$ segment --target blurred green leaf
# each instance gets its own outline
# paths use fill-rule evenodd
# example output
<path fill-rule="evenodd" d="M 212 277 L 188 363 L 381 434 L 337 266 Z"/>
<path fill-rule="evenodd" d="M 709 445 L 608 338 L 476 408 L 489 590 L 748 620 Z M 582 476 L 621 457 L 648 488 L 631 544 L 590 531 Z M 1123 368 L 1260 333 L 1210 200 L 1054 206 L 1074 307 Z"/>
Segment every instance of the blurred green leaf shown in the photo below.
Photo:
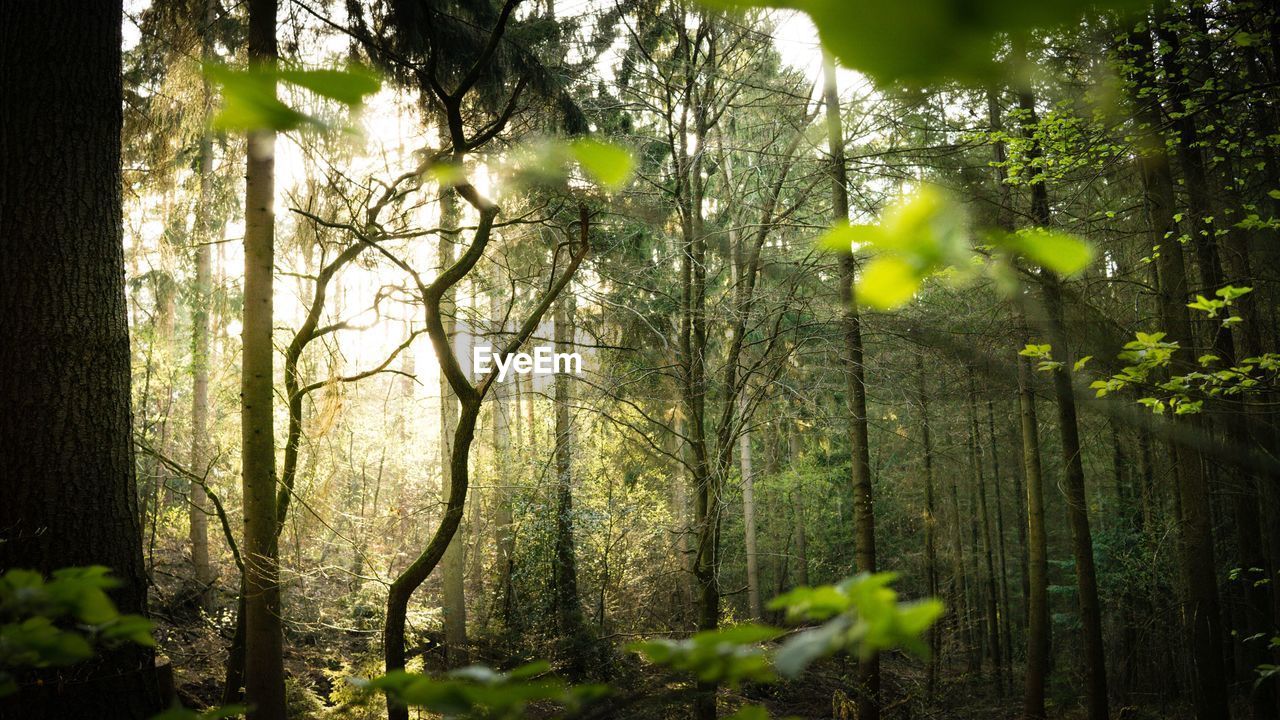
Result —
<path fill-rule="evenodd" d="M 277 83 L 283 81 L 303 87 L 317 94 L 351 106 L 360 105 L 366 96 L 378 91 L 380 84 L 376 77 L 364 70 L 316 70 L 280 69 L 268 66 L 257 66 L 241 70 L 214 63 L 206 63 L 203 68 L 205 75 L 222 89 L 222 108 L 212 121 L 214 129 L 243 131 L 262 130 L 289 131 L 307 123 L 322 128 L 327 127 L 324 123 L 291 107 L 278 98 Z"/>
<path fill-rule="evenodd" d="M 303 70 L 284 69 L 277 72 L 280 80 L 303 87 L 322 96 L 338 101 L 349 106 L 355 106 L 363 103 L 365 97 L 376 93 L 381 87 L 379 79 L 371 73 L 362 69 L 340 70 L 333 69 Z"/>
<path fill-rule="evenodd" d="M 630 182 L 634 171 L 635 161 L 631 153 L 623 147 L 591 138 L 580 138 L 570 143 L 570 149 L 574 158 L 587 174 L 604 187 L 611 190 L 620 190 Z"/>
<path fill-rule="evenodd" d="M 1003 244 L 1006 248 L 1018 253 L 1037 265 L 1061 275 L 1073 275 L 1084 270 L 1092 260 L 1094 255 L 1092 246 L 1086 241 L 1071 234 L 1047 230 L 1040 228 L 1028 228 L 1011 235 L 1004 235 L 1003 242 L 996 240 L 997 244 Z"/>
<path fill-rule="evenodd" d="M 900 81 L 923 84 L 952 79 L 970 82 L 983 82 L 1001 78 L 1005 70 L 995 58 L 1001 36 L 1077 21 L 1091 6 L 1101 9 L 1140 9 L 1144 4 L 1138 0 L 1055 0 L 1051 2 L 1027 2 L 1023 0 L 902 0 L 890 3 L 860 0 L 702 0 L 712 7 L 735 9 L 766 7 L 795 9 L 807 13 L 816 27 L 823 46 L 848 68 L 861 71 L 880 83 Z"/>

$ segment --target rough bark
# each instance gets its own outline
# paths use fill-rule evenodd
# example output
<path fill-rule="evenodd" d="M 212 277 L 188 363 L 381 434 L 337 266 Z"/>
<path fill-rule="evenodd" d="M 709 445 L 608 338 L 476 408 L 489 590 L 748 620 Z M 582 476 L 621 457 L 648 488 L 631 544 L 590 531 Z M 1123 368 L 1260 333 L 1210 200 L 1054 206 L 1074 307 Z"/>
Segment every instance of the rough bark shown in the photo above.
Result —
<path fill-rule="evenodd" d="M 1187 587 L 1183 599 L 1189 647 L 1192 657 L 1192 689 L 1198 720 L 1220 720 L 1229 717 L 1227 683 L 1223 660 L 1221 617 L 1213 553 L 1214 543 L 1210 511 L 1210 493 L 1200 454 L 1183 443 L 1170 447 L 1177 479 L 1176 497 L 1181 521 L 1179 551 L 1183 580 Z M 1164 140 L 1157 132 L 1162 120 L 1158 107 L 1152 104 L 1140 89 L 1152 87 L 1155 57 L 1151 35 L 1146 29 L 1130 33 L 1128 45 L 1133 60 L 1131 81 L 1136 118 L 1141 128 L 1137 165 L 1142 179 L 1151 245 L 1161 247 L 1156 266 L 1159 282 L 1159 306 L 1161 325 L 1168 340 L 1188 349 L 1194 344 L 1186 301 L 1189 296 L 1186 271 L 1180 242 L 1168 240 L 1176 237 L 1174 178 Z M 1175 368 L 1188 367 L 1189 361 L 1181 353 L 1175 353 Z M 1175 421 L 1198 427 L 1195 415 L 1185 415 Z"/>
<path fill-rule="evenodd" d="M 6 403 L 0 427 L 0 568 L 26 567 L 47 573 L 64 566 L 106 565 L 122 584 L 110 594 L 123 613 L 146 613 L 146 592 L 131 440 L 130 362 L 121 220 L 120 134 L 122 117 L 121 52 L 121 2 L 87 4 L 54 0 L 0 4 L 0 225 L 4 259 L 0 268 L 0 392 Z M 91 662 L 19 678 L 20 691 L 0 701 L 0 715 L 36 720 L 78 717 L 145 719 L 161 707 L 152 650 L 131 646 L 102 653 Z"/>

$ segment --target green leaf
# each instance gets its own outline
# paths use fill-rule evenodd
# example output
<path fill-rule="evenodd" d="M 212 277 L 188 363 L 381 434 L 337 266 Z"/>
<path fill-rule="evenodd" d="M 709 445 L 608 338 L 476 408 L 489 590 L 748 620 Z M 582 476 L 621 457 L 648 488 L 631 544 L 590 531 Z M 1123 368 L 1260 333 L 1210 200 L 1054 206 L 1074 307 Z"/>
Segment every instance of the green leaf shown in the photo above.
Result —
<path fill-rule="evenodd" d="M 907 261 L 895 256 L 882 256 L 874 259 L 866 265 L 857 281 L 855 295 L 860 303 L 882 310 L 889 310 L 903 305 L 913 297 L 921 285 L 921 279 L 916 271 Z"/>
<path fill-rule="evenodd" d="M 1137 0 L 1055 0 L 1051 2 L 1026 2 L 1022 0 L 902 0 L 890 3 L 837 0 L 703 0 L 708 5 L 723 8 L 769 7 L 796 9 L 808 14 L 816 27 L 823 46 L 836 56 L 844 66 L 863 72 L 882 84 L 897 81 L 922 84 L 951 79 L 973 82 L 994 80 L 1005 76 L 1005 69 L 992 57 L 1001 35 L 1077 21 L 1089 7 L 1135 9 L 1141 5 Z"/>
<path fill-rule="evenodd" d="M 1073 366 L 1073 371 L 1078 372 L 1082 370 L 1093 357 L 1092 355 L 1087 355 L 1082 357 L 1075 362 Z"/>
<path fill-rule="evenodd" d="M 1093 259 L 1093 248 L 1088 242 L 1070 234 L 1036 228 L 1021 231 L 1009 239 L 1009 244 L 1018 252 L 1037 265 L 1061 275 L 1073 275 L 1085 269 Z"/>
<path fill-rule="evenodd" d="M 279 79 L 305 88 L 320 95 L 340 102 L 349 106 L 356 106 L 362 103 L 366 96 L 374 94 L 380 89 L 381 85 L 378 77 L 362 69 L 344 70 L 329 69 L 311 70 L 286 69 L 278 72 Z"/>
<path fill-rule="evenodd" d="M 631 153 L 626 149 L 614 144 L 590 138 L 580 138 L 572 142 L 570 147 L 574 158 L 588 175 L 607 189 L 616 191 L 621 189 L 629 183 L 634 173 L 635 161 Z"/>
<path fill-rule="evenodd" d="M 244 131 L 263 130 L 289 131 L 307 123 L 324 129 L 325 124 L 319 120 L 296 110 L 280 100 L 277 95 L 278 80 L 291 83 L 351 106 L 360 104 L 366 95 L 376 92 L 381 85 L 376 77 L 365 71 L 278 69 L 264 64 L 239 71 L 213 62 L 203 65 L 204 74 L 222 89 L 223 106 L 212 122 L 215 129 Z"/>
<path fill-rule="evenodd" d="M 845 634 L 853 625 L 853 619 L 847 615 L 841 615 L 815 628 L 804 630 L 788 638 L 774 655 L 774 665 L 780 674 L 788 678 L 796 678 L 814 661 L 835 651 L 842 646 Z"/>

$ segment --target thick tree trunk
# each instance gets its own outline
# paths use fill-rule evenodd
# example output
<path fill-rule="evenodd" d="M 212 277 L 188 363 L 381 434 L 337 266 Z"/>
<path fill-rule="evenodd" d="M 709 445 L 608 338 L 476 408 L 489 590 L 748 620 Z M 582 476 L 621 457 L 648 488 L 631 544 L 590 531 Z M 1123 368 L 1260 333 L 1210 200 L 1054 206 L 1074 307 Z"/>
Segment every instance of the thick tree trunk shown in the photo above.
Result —
<path fill-rule="evenodd" d="M 1222 652 L 1222 631 L 1210 507 L 1210 490 L 1199 453 L 1182 443 L 1171 447 L 1176 475 L 1180 525 L 1180 554 L 1183 580 L 1187 587 L 1183 600 L 1193 667 L 1192 687 L 1198 720 L 1222 720 L 1229 717 L 1227 681 Z M 1150 32 L 1144 29 L 1130 33 L 1128 45 L 1133 59 L 1133 98 L 1137 119 L 1142 127 L 1137 163 L 1143 182 L 1151 243 L 1160 247 L 1157 263 L 1161 325 L 1169 341 L 1188 349 L 1193 346 L 1189 313 L 1186 304 L 1189 294 L 1181 244 L 1166 239 L 1176 236 L 1174 181 L 1165 143 L 1157 130 L 1163 122 L 1159 110 L 1140 89 L 1152 89 L 1155 56 Z M 1177 352 L 1174 361 L 1175 368 L 1188 368 L 1189 361 Z M 1193 427 L 1199 426 L 1194 415 L 1183 415 L 1179 421 Z"/>
<path fill-rule="evenodd" d="M 841 256 L 840 277 L 840 300 L 843 307 L 842 329 L 844 338 L 846 391 L 850 425 L 849 433 L 854 524 L 856 569 L 860 572 L 876 572 L 876 554 L 872 482 L 870 467 L 861 319 L 853 289 L 856 269 L 853 256 L 846 254 Z M 833 214 L 835 222 L 848 222 L 849 215 L 843 132 L 839 99 L 833 59 L 828 55 L 824 57 L 824 91 L 829 148 L 833 172 Z M 857 708 L 859 720 L 878 720 L 880 713 L 880 674 L 878 657 L 873 657 L 860 663 Z"/>
<path fill-rule="evenodd" d="M 250 720 L 277 720 L 285 717 L 281 607 L 279 582 L 273 401 L 273 346 L 274 166 L 275 132 L 259 129 L 249 133 L 247 153 L 244 250 L 245 256 L 241 397 L 244 550 L 245 700 L 251 707 Z M 252 63 L 273 63 L 276 57 L 276 0 L 249 0 L 249 54 Z"/>
<path fill-rule="evenodd" d="M 6 401 L 0 432 L 0 569 L 29 568 L 45 573 L 68 566 L 104 565 L 122 582 L 111 594 L 122 613 L 145 613 L 147 603 L 131 441 L 130 362 L 121 219 L 121 2 L 84 3 L 55 1 L 0 4 L 0 225 L 4 259 L 0 266 L 0 394 Z M 87 717 L 111 719 L 147 718 L 162 705 L 150 649 L 131 646 L 101 653 L 88 663 L 19 679 L 19 691 L 0 701 L 0 715 L 36 720 Z"/>

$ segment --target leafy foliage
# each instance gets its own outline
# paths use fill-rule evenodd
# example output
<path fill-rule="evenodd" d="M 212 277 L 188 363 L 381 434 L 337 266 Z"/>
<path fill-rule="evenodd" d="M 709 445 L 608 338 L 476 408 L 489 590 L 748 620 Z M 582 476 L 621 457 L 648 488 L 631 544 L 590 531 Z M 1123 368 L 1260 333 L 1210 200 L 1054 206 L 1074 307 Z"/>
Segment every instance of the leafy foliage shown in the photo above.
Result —
<path fill-rule="evenodd" d="M 0 697 L 18 690 L 12 672 L 21 669 L 66 666 L 88 659 L 93 655 L 95 645 L 113 646 L 125 643 L 154 646 L 151 621 L 137 615 L 120 614 L 105 591 L 119 584 L 104 566 L 60 568 L 47 580 L 38 572 L 21 569 L 8 569 L 0 579 Z"/>
<path fill-rule="evenodd" d="M 915 295 L 923 282 L 931 276 L 949 274 L 957 283 L 972 279 L 985 260 L 976 251 L 972 238 L 976 235 L 964 207 L 938 188 L 926 186 L 911 195 L 900 199 L 884 211 L 878 224 L 858 225 L 841 224 L 824 234 L 818 241 L 819 247 L 835 252 L 875 253 L 856 281 L 856 296 L 860 303 L 886 311 L 903 305 Z M 1066 233 L 1033 228 L 1015 232 L 986 232 L 985 246 L 1012 260 L 1023 260 L 1063 276 L 1081 272 L 1093 259 L 1093 247 L 1082 239 Z M 988 268 L 991 273 L 999 273 L 1002 265 L 990 264 Z"/>
<path fill-rule="evenodd" d="M 550 702 L 570 710 L 605 694 L 608 689 L 598 685 L 571 686 L 556 678 L 546 677 L 551 667 L 545 660 L 524 665 L 507 672 L 501 672 L 479 665 L 464 667 L 437 677 L 404 671 L 396 671 L 368 680 L 352 680 L 358 687 L 382 692 L 404 704 L 453 717 L 488 718 L 520 718 L 528 704 L 536 702 Z"/>
<path fill-rule="evenodd" d="M 700 633 L 683 641 L 651 640 L 630 646 L 652 663 L 696 675 L 700 680 L 736 683 L 746 680 L 769 682 L 776 680 L 775 673 L 795 679 L 815 660 L 841 652 L 856 652 L 861 658 L 899 647 L 922 657 L 929 653 L 922 636 L 941 614 L 944 606 L 936 598 L 901 604 L 891 584 L 898 576 L 894 573 L 861 574 L 832 585 L 797 588 L 776 598 L 769 607 L 785 611 L 789 620 L 822 623 L 791 634 L 770 654 L 761 645 L 784 634 L 775 628 L 749 624 Z"/>
<path fill-rule="evenodd" d="M 914 0 L 892 3 L 839 0 L 704 0 L 710 5 L 726 8 L 772 7 L 805 11 L 817 28 L 823 46 L 849 68 L 858 70 L 883 83 L 897 81 L 924 83 L 952 79 L 973 82 L 997 79 L 1003 70 L 994 53 L 1001 35 L 1073 22 L 1090 7 L 1133 8 L 1141 5 L 1133 0 L 1062 0 L 1038 3 L 1015 0 Z"/>
<path fill-rule="evenodd" d="M 277 97 L 277 82 L 284 82 L 304 88 L 322 97 L 337 101 L 350 107 L 360 106 L 365 97 L 377 92 L 381 85 L 377 77 L 363 69 L 343 70 L 330 69 L 308 70 L 258 66 L 240 70 L 209 62 L 204 67 L 205 75 L 222 89 L 223 106 L 212 122 L 215 129 L 244 131 L 262 129 L 289 131 L 308 124 L 323 129 L 328 127 L 327 123 L 293 108 Z"/>

